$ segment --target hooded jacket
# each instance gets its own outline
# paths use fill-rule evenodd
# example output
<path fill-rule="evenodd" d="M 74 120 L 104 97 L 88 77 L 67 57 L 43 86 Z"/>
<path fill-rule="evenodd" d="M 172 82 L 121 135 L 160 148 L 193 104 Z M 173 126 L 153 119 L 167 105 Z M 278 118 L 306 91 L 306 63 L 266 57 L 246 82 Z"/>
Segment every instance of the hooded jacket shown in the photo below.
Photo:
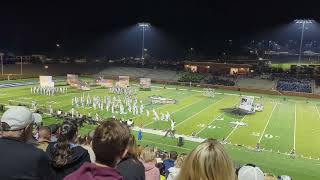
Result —
<path fill-rule="evenodd" d="M 80 168 L 64 178 L 63 180 L 123 180 L 122 176 L 120 174 L 116 169 L 109 167 L 102 167 L 91 163 L 85 162 Z"/>
<path fill-rule="evenodd" d="M 167 180 L 175 180 L 179 174 L 180 170 L 180 168 L 172 167 L 168 169 L 169 173 L 168 178 L 167 176 Z"/>
<path fill-rule="evenodd" d="M 145 180 L 159 180 L 160 178 L 160 172 L 158 168 L 156 166 L 155 168 L 155 163 L 151 162 L 143 162 L 143 163 L 145 170 Z"/>
<path fill-rule="evenodd" d="M 62 180 L 64 177 L 78 169 L 79 169 L 84 162 L 91 162 L 89 154 L 87 150 L 80 146 L 70 144 L 71 148 L 71 155 L 68 159 L 66 164 L 62 167 L 55 167 L 54 165 L 53 156 L 55 149 L 56 151 L 55 144 L 57 143 L 50 143 L 46 151 L 53 163 L 53 168 L 55 172 L 56 176 L 56 180 Z"/>
<path fill-rule="evenodd" d="M 129 157 L 125 158 L 118 164 L 116 168 L 120 173 L 123 176 L 124 180 L 145 180 L 145 169 L 142 163 L 139 161 Z"/>

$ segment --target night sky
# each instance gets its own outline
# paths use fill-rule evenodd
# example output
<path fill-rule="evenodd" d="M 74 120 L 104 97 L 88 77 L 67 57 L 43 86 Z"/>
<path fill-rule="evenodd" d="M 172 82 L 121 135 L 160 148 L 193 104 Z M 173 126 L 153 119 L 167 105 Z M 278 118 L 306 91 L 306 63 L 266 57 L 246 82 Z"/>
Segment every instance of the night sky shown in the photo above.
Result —
<path fill-rule="evenodd" d="M 106 56 L 111 57 L 138 56 L 141 48 L 141 31 L 135 24 L 139 22 L 149 22 L 153 26 L 146 34 L 146 46 L 153 56 L 161 58 L 182 58 L 187 49 L 193 47 L 198 52 L 213 57 L 221 51 L 222 43 L 229 39 L 236 41 L 246 41 L 259 37 L 260 34 L 267 33 L 278 27 L 291 22 L 298 18 L 311 18 L 316 20 L 320 19 L 319 3 L 307 3 L 307 1 L 254 0 L 223 0 L 219 1 L 209 0 L 191 0 L 187 1 L 169 0 L 152 0 L 144 1 L 130 0 L 126 1 L 100 0 L 76 1 L 68 0 L 60 1 L 11 0 L 1 1 L 0 12 L 0 51 L 9 51 L 22 54 L 33 53 L 63 54 L 69 56 Z M 61 44 L 61 48 L 55 48 L 56 43 Z"/>

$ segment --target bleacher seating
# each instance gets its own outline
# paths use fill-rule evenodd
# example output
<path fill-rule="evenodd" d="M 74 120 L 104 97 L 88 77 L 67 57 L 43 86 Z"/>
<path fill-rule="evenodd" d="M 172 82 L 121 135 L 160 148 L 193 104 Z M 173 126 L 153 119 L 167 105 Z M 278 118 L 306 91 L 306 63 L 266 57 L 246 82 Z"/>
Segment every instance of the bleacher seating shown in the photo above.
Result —
<path fill-rule="evenodd" d="M 299 78 L 287 77 L 283 77 L 279 79 L 277 83 L 277 90 L 284 91 L 290 91 L 299 92 L 312 93 L 312 88 L 311 79 L 307 78 Z"/>

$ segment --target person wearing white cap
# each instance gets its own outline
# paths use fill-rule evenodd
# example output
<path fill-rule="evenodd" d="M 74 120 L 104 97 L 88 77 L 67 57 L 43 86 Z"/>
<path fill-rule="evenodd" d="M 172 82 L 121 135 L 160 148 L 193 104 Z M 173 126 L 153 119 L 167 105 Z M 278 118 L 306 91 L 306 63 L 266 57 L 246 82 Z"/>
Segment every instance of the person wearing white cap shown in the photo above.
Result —
<path fill-rule="evenodd" d="M 23 179 L 37 179 L 46 180 L 54 178 L 50 165 L 49 157 L 42 151 L 31 144 L 29 144 L 26 142 L 32 138 L 33 123 L 39 121 L 39 116 L 34 114 L 30 110 L 25 107 L 19 106 L 13 106 L 4 113 L 1 119 L 2 136 L 0 139 L 0 168 L 1 170 L 0 175 L 0 179 L 12 180 Z"/>
<path fill-rule="evenodd" d="M 281 175 L 283 176 L 279 176 L 278 179 L 281 180 L 291 180 L 291 177 L 290 177 L 286 175 Z"/>
<path fill-rule="evenodd" d="M 238 180 L 264 180 L 264 174 L 260 168 L 254 165 L 249 164 L 247 165 L 246 165 L 240 168 L 238 172 Z"/>

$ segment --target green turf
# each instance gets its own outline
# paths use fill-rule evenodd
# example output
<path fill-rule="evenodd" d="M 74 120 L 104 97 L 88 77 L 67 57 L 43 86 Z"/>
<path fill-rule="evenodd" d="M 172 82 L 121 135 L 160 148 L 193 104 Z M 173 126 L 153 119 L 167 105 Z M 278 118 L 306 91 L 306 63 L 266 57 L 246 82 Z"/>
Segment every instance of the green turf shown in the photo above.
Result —
<path fill-rule="evenodd" d="M 143 102 L 145 108 L 151 111 L 155 109 L 159 114 L 169 112 L 177 123 L 176 129 L 178 134 L 195 135 L 204 138 L 212 137 L 219 139 L 227 139 L 231 144 L 225 146 L 234 160 L 238 163 L 247 163 L 252 162 L 260 165 L 267 171 L 284 174 L 288 174 L 298 179 L 316 179 L 315 176 L 320 177 L 320 173 L 315 168 L 319 166 L 320 161 L 314 159 L 320 158 L 320 127 L 319 100 L 299 97 L 288 97 L 267 95 L 241 92 L 242 95 L 253 95 L 257 97 L 255 101 L 264 104 L 264 110 L 251 115 L 241 116 L 234 115 L 222 112 L 221 109 L 235 106 L 239 101 L 239 96 L 240 92 L 236 91 L 216 90 L 218 94 L 213 98 L 204 97 L 201 92 L 202 88 L 192 87 L 190 92 L 188 87 L 169 85 L 154 84 L 151 91 L 139 91 L 137 95 Z M 30 86 L 22 86 L 20 87 L 0 89 L 0 103 L 9 104 L 9 100 L 15 104 L 21 103 L 26 104 L 30 104 L 34 100 L 38 102 L 39 106 L 46 108 L 51 105 L 56 109 L 71 110 L 71 97 L 90 94 L 90 96 L 103 96 L 110 95 L 106 89 L 99 87 L 94 87 L 89 91 L 84 92 L 69 88 L 68 94 L 51 96 L 35 95 L 30 93 Z M 198 144 L 194 142 L 187 142 L 183 148 L 176 147 L 176 141 L 169 138 L 163 138 L 156 135 L 146 134 L 141 143 L 153 145 L 170 150 L 171 149 L 187 152 Z M 144 114 L 135 117 L 129 113 L 125 115 L 113 114 L 118 118 L 133 118 L 136 125 L 141 125 L 149 128 L 162 130 L 170 128 L 170 123 L 163 121 L 154 122 L 152 116 L 148 117 Z M 157 105 L 149 104 L 148 97 L 152 95 L 159 95 L 177 100 L 177 104 Z M 90 109 L 86 108 L 75 108 L 81 113 L 86 114 L 90 111 L 92 115 L 96 113 L 105 118 L 112 116 L 111 112 Z M 58 123 L 62 121 L 45 116 L 43 121 L 47 124 Z M 284 154 L 290 152 L 295 147 L 298 156 L 295 160 Z M 252 150 L 258 142 L 266 150 L 263 152 L 256 152 Z M 247 123 L 247 126 L 235 126 L 229 123 L 232 121 L 241 121 Z M 91 125 L 86 125 L 81 130 L 82 133 L 87 133 L 95 127 Z M 64 82 L 56 84 L 61 86 L 65 86 Z M 132 87 L 139 88 L 135 83 Z M 235 144 L 241 145 L 242 147 L 235 146 Z M 0 83 L 6 83 L 9 81 L 3 81 Z"/>

